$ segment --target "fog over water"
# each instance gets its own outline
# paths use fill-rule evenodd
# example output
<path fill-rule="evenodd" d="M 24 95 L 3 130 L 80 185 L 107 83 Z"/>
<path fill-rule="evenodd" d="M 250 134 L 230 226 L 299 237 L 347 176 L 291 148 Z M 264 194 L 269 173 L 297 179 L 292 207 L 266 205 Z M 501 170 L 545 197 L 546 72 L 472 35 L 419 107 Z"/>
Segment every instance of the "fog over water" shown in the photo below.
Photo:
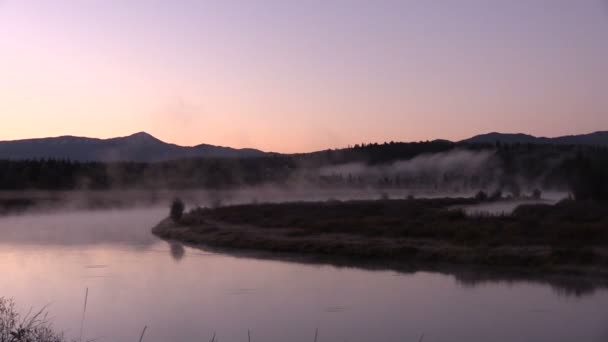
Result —
<path fill-rule="evenodd" d="M 0 296 L 13 297 L 22 312 L 48 304 L 54 325 L 72 337 L 78 334 L 85 290 L 90 289 L 84 328 L 86 339 L 98 338 L 102 341 L 133 341 L 138 339 L 144 324 L 148 326 L 145 342 L 209 340 L 215 331 L 220 341 L 247 341 L 247 329 L 251 329 L 253 341 L 311 341 L 318 327 L 320 341 L 417 341 L 423 332 L 427 341 L 605 341 L 608 337 L 608 293 L 605 288 L 592 282 L 490 275 L 475 270 L 441 273 L 422 271 L 397 272 L 254 258 L 204 251 L 158 240 L 149 233 L 150 228 L 167 215 L 167 209 L 158 207 L 123 210 L 77 211 L 0 217 L 0 257 L 3 273 L 0 279 Z"/>

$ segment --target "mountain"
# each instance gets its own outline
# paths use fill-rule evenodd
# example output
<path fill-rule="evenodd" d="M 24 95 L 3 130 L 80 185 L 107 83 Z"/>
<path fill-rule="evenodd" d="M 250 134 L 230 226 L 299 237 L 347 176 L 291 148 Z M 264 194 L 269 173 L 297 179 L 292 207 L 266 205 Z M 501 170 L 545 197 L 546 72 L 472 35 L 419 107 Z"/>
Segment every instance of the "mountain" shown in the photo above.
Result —
<path fill-rule="evenodd" d="M 273 154 L 254 149 L 239 149 L 203 144 L 192 146 L 182 146 L 164 142 L 145 132 L 141 132 L 129 136 L 106 139 L 66 136 L 8 141 L 0 141 L 0 160 L 5 159 L 17 160 L 30 159 L 66 159 L 82 161 L 126 161 L 151 162 L 200 157 L 215 158 L 244 158 L 264 156 Z M 608 131 L 587 134 L 563 136 L 554 138 L 540 137 L 524 134 L 508 134 L 494 132 L 475 136 L 461 141 L 462 143 L 517 143 L 608 146 Z M 435 142 L 447 142 L 442 139 Z"/>
<path fill-rule="evenodd" d="M 268 153 L 253 149 L 239 149 L 203 144 L 189 147 L 166 143 L 145 132 L 141 132 L 129 136 L 106 139 L 66 136 L 47 138 L 6 141 L 0 141 L 0 159 L 39 159 L 43 158 L 68 159 L 82 161 L 128 161 L 151 162 L 197 157 L 230 158 L 241 158 L 263 156 Z"/>
<path fill-rule="evenodd" d="M 520 133 L 516 134 L 510 134 L 494 132 L 475 136 L 471 138 L 460 141 L 466 143 L 488 143 L 493 144 L 497 142 L 504 143 L 515 143 L 550 144 L 573 145 L 585 145 L 608 146 L 608 131 L 600 131 L 589 134 L 571 135 L 551 138 L 543 137 L 537 137 L 530 135 Z"/>

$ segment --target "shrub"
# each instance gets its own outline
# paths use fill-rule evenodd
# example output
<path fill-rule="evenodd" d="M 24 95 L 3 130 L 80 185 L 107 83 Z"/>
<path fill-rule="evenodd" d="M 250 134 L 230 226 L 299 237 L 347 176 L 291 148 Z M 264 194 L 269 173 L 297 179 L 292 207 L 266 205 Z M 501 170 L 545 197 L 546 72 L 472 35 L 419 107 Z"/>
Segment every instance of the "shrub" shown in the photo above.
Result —
<path fill-rule="evenodd" d="M 175 198 L 171 205 L 170 211 L 170 215 L 171 219 L 175 222 L 180 222 L 181 218 L 182 218 L 185 207 L 185 206 L 182 200 L 178 198 Z"/>
<path fill-rule="evenodd" d="M 502 199 L 503 196 L 502 191 L 503 190 L 497 189 L 489 196 L 489 199 L 492 201 L 496 201 Z"/>
<path fill-rule="evenodd" d="M 487 193 L 481 190 L 475 195 L 475 199 L 479 201 L 484 201 L 488 199 L 488 197 Z"/>

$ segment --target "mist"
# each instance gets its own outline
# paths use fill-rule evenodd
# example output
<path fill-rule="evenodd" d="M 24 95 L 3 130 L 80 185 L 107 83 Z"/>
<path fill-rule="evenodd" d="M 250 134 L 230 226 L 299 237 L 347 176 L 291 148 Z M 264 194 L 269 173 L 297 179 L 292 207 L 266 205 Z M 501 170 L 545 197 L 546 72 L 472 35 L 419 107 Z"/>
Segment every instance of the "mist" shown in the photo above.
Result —
<path fill-rule="evenodd" d="M 501 173 L 499 163 L 494 152 L 489 150 L 475 151 L 459 149 L 452 151 L 421 155 L 408 160 L 399 160 L 385 165 L 367 165 L 363 163 L 353 163 L 324 167 L 319 170 L 320 177 L 346 178 L 349 184 L 358 183 L 368 187 L 408 189 L 414 193 L 429 196 L 467 196 L 473 191 L 494 186 Z"/>
<path fill-rule="evenodd" d="M 32 190 L 0 192 L 0 213 L 43 212 L 58 210 L 80 210 L 141 207 L 166 207 L 174 198 L 179 197 L 190 207 L 214 207 L 226 205 L 304 201 L 396 199 L 451 197 L 472 197 L 480 191 L 500 194 L 498 198 L 516 199 L 528 197 L 536 188 L 546 194 L 551 191 L 565 197 L 563 188 L 547 186 L 546 177 L 549 171 L 532 177 L 510 171 L 506 173 L 504 163 L 493 149 L 474 150 L 458 148 L 442 152 L 421 154 L 409 159 L 396 160 L 388 163 L 353 162 L 330 164 L 326 162 L 315 165 L 301 161 L 293 162 L 287 159 L 256 164 L 255 160 L 239 161 L 224 161 L 220 164 L 195 160 L 178 161 L 175 165 L 170 163 L 152 164 L 141 172 L 141 164 L 106 164 L 103 181 L 107 188 L 98 190 L 91 186 L 96 181 L 81 175 L 76 178 L 77 190 L 51 191 Z M 559 161 L 549 160 L 548 165 L 557 165 Z M 167 172 L 170 167 L 178 171 Z"/>

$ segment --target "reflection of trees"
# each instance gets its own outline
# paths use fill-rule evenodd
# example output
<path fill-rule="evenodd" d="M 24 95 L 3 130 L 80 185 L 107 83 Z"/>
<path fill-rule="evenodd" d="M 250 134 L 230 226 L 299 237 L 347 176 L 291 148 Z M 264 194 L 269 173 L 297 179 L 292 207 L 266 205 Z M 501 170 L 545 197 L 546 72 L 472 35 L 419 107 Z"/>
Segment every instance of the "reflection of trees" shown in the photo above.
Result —
<path fill-rule="evenodd" d="M 170 253 L 172 257 L 174 260 L 179 262 L 185 255 L 185 250 L 182 244 L 177 242 L 170 242 Z"/>
<path fill-rule="evenodd" d="M 340 268 L 356 268 L 374 271 L 395 271 L 404 276 L 413 276 L 418 272 L 434 272 L 446 275 L 453 276 L 457 283 L 464 287 L 472 288 L 489 284 L 532 284 L 548 286 L 559 296 L 578 298 L 593 295 L 597 290 L 608 290 L 608 282 L 607 278 L 578 275 L 567 275 L 544 272 L 533 272 L 498 268 L 490 269 L 478 266 L 458 266 L 427 264 L 418 264 L 384 261 L 373 261 L 362 259 L 334 256 L 332 257 L 283 254 L 272 255 L 267 253 L 243 252 L 234 253 L 227 249 L 206 247 L 206 249 L 221 253 L 229 254 L 238 258 L 252 258 L 321 265 L 330 265 Z"/>
<path fill-rule="evenodd" d="M 510 284 L 525 283 L 545 285 L 549 286 L 557 295 L 565 297 L 581 297 L 595 294 L 596 290 L 608 287 L 605 281 L 598 279 L 592 279 L 581 277 L 571 276 L 571 277 L 547 274 L 536 274 L 521 272 L 480 271 L 456 271 L 454 272 L 445 272 L 452 274 L 460 285 L 473 288 L 488 283 L 505 283 Z"/>

